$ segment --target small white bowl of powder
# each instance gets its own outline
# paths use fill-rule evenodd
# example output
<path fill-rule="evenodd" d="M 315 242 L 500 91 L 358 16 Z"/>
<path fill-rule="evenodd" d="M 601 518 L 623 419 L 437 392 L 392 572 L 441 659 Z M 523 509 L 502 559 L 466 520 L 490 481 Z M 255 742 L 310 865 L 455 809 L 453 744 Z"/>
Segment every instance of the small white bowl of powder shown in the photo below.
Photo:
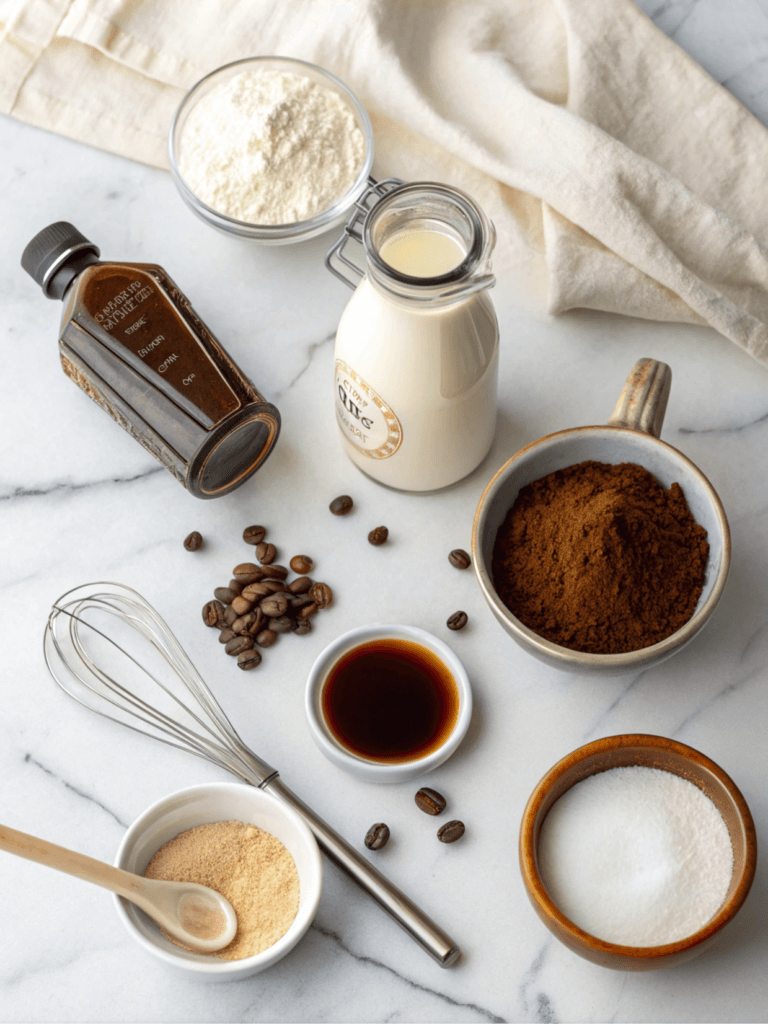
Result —
<path fill-rule="evenodd" d="M 340 224 L 366 186 L 373 159 L 373 133 L 367 113 L 353 93 L 334 75 L 311 63 L 284 57 L 254 57 L 225 65 L 200 80 L 186 95 L 175 114 L 169 134 L 169 165 L 181 198 L 204 221 L 228 233 L 250 238 L 264 244 L 284 244 L 308 239 Z"/>
<path fill-rule="evenodd" d="M 131 903 L 115 896 L 119 915 L 138 944 L 165 963 L 207 981 L 230 981 L 249 977 L 271 966 L 292 950 L 307 931 L 316 913 L 322 888 L 322 862 L 318 846 L 308 827 L 293 810 L 261 790 L 241 783 L 206 783 L 173 793 L 151 806 L 130 826 L 116 855 L 115 866 L 147 877 L 198 882 L 220 891 L 232 904 L 238 916 L 238 931 L 231 945 L 214 954 L 198 954 L 171 941 L 151 919 Z"/>

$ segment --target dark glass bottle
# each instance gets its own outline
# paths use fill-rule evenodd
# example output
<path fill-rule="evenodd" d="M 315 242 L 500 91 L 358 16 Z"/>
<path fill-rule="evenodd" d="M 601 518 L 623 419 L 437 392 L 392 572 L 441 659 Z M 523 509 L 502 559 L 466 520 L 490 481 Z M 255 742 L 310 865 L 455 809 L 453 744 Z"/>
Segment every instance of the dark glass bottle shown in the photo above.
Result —
<path fill-rule="evenodd" d="M 195 313 L 187 299 L 163 269 L 158 265 L 102 262 L 99 249 L 68 222 L 57 222 L 42 230 L 27 246 L 20 262 L 49 298 L 64 300 L 59 345 L 63 371 L 158 460 L 197 498 L 215 498 L 238 487 L 260 467 L 274 446 L 280 431 L 280 413 L 253 385 Z"/>

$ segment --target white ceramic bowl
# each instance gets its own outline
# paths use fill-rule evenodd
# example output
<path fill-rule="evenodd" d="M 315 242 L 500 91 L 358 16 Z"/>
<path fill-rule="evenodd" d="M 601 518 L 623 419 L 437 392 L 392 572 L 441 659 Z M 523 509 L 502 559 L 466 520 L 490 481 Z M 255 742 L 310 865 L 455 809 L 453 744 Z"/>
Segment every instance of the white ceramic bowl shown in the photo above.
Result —
<path fill-rule="evenodd" d="M 468 676 L 461 662 L 446 644 L 429 633 L 417 627 L 397 624 L 374 624 L 351 630 L 330 644 L 319 656 L 311 669 L 305 693 L 305 711 L 312 738 L 321 751 L 332 763 L 365 781 L 380 783 L 400 783 L 418 778 L 442 764 L 455 752 L 466 734 L 472 715 L 472 694 Z M 328 727 L 323 716 L 321 703 L 324 684 L 331 668 L 346 652 L 367 642 L 384 638 L 395 638 L 417 643 L 431 651 L 449 668 L 459 692 L 459 712 L 454 729 L 440 747 L 428 755 L 404 763 L 384 764 L 355 755 L 340 744 Z"/>
<path fill-rule="evenodd" d="M 168 159 L 172 177 L 181 197 L 197 216 L 210 225 L 226 233 L 248 238 L 264 245 L 280 245 L 307 240 L 341 224 L 347 217 L 352 206 L 366 188 L 373 161 L 374 149 L 372 125 L 365 109 L 352 91 L 333 74 L 311 63 L 291 58 L 265 56 L 242 59 L 220 67 L 197 82 L 184 97 L 176 111 L 170 127 L 168 143 Z M 274 225 L 259 225 L 232 218 L 207 205 L 189 187 L 181 174 L 179 157 L 186 120 L 197 103 L 212 90 L 244 71 L 262 69 L 280 71 L 307 78 L 337 94 L 350 110 L 365 140 L 365 153 L 362 165 L 351 187 L 330 207 L 311 218 L 293 223 Z"/>
<path fill-rule="evenodd" d="M 220 821 L 236 820 L 255 825 L 277 837 L 293 856 L 299 876 L 300 899 L 298 912 L 288 931 L 273 945 L 257 955 L 239 960 L 229 960 L 189 952 L 174 945 L 163 936 L 158 926 L 132 903 L 115 896 L 118 913 L 129 932 L 141 946 L 164 963 L 206 981 L 227 981 L 238 980 L 259 973 L 285 956 L 302 938 L 314 918 L 322 891 L 322 860 L 315 839 L 307 826 L 293 810 L 258 788 L 235 782 L 202 784 L 175 792 L 153 804 L 129 827 L 115 858 L 115 866 L 141 875 L 156 851 L 180 833 L 197 825 Z"/>

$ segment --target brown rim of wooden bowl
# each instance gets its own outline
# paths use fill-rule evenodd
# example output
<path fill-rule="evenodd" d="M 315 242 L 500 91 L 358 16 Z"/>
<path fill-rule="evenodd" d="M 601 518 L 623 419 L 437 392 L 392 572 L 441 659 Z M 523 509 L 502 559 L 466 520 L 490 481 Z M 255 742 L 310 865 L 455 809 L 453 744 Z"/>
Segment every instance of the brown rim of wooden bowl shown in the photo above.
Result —
<path fill-rule="evenodd" d="M 596 740 L 573 751 L 552 767 L 535 787 L 523 813 L 519 842 L 520 869 L 529 899 L 546 926 L 573 951 L 601 965 L 627 970 L 668 966 L 692 958 L 708 946 L 717 933 L 734 917 L 746 899 L 754 878 L 757 856 L 757 844 L 754 823 L 746 801 L 732 779 L 713 761 L 697 750 L 669 738 L 645 734 L 622 734 Z M 580 929 L 562 913 L 547 892 L 538 870 L 537 843 L 543 820 L 555 800 L 582 779 L 608 769 L 636 765 L 670 771 L 696 784 L 715 804 L 725 820 L 734 850 L 734 868 L 730 886 L 721 909 L 702 929 L 679 941 L 659 946 L 645 947 L 627 946 L 606 942 Z"/>

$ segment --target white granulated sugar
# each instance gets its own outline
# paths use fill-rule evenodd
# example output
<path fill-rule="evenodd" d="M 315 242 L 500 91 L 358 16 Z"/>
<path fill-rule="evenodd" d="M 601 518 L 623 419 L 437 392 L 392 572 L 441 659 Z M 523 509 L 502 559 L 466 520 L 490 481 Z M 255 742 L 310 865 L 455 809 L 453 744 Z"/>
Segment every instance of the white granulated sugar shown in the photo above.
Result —
<path fill-rule="evenodd" d="M 543 823 L 538 846 L 540 873 L 550 897 L 574 924 L 597 938 L 617 944 L 646 947 L 682 940 L 704 926 L 722 906 L 732 877 L 733 849 L 725 822 L 712 801 L 696 785 L 667 771 L 642 767 L 615 768 L 581 780 L 554 803 Z"/>
<path fill-rule="evenodd" d="M 266 69 L 242 72 L 204 96 L 191 111 L 183 130 L 180 148 L 180 171 L 189 188 L 207 205 L 224 214 L 249 223 L 265 225 L 285 224 L 305 220 L 329 208 L 351 187 L 362 165 L 366 143 L 351 111 L 335 92 L 303 76 Z"/>

